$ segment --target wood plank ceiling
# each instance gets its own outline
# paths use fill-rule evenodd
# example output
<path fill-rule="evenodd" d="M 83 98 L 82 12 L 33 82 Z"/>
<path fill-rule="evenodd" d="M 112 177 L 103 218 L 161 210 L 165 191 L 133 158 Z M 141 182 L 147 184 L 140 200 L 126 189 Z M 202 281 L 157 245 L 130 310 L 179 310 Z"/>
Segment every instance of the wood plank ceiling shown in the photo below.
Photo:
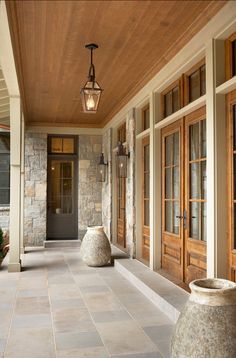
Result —
<path fill-rule="evenodd" d="M 90 127 L 88 126 L 101 127 L 126 103 L 214 16 L 225 3 L 225 1 L 30 1 L 6 1 L 14 54 L 23 102 L 24 112 L 27 123 L 33 125 L 59 125 Z M 98 43 L 100 47 L 94 54 L 97 81 L 104 90 L 97 114 L 83 114 L 80 98 L 80 90 L 86 81 L 89 65 L 89 52 L 83 46 L 92 42 Z"/>

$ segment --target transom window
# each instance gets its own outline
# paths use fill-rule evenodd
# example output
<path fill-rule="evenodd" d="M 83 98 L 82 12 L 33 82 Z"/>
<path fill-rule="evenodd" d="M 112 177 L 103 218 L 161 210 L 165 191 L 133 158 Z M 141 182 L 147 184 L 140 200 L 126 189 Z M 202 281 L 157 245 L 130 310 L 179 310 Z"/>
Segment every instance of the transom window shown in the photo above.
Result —
<path fill-rule="evenodd" d="M 185 75 L 185 105 L 199 98 L 205 94 L 206 92 L 206 72 L 204 60 L 195 65 L 190 71 L 188 71 Z"/>
<path fill-rule="evenodd" d="M 226 41 L 226 80 L 228 80 L 234 76 L 236 75 L 236 32 L 230 36 Z"/>
<path fill-rule="evenodd" d="M 126 142 L 126 123 L 124 123 L 118 128 L 117 133 L 118 142 L 119 141 L 122 143 Z"/>
<path fill-rule="evenodd" d="M 145 106 L 142 110 L 142 129 L 143 131 L 149 128 L 150 126 L 150 116 L 149 105 Z"/>
<path fill-rule="evenodd" d="M 164 118 L 179 110 L 181 108 L 182 96 L 182 81 L 181 79 L 176 81 L 164 91 L 162 93 L 162 114 Z"/>
<path fill-rule="evenodd" d="M 10 133 L 6 133 L 4 132 L 5 133 L 0 133 L 0 206 L 10 205 Z"/>
<path fill-rule="evenodd" d="M 68 137 L 51 136 L 50 138 L 49 136 L 49 154 L 76 154 L 76 148 L 75 141 L 75 137 L 68 136 Z"/>

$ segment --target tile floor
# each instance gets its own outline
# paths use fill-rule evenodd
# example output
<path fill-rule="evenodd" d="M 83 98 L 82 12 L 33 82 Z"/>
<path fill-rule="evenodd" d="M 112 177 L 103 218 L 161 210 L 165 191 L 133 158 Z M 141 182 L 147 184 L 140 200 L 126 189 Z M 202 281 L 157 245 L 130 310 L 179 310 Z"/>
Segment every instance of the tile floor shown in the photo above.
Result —
<path fill-rule="evenodd" d="M 72 358 L 76 357 L 99 358 L 111 357 L 116 358 L 165 358 L 169 357 L 169 344 L 174 324 L 128 281 L 117 272 L 114 267 L 92 268 L 86 266 L 79 257 L 79 248 L 34 249 L 30 248 L 23 257 L 24 272 L 7 274 L 6 261 L 0 271 L 0 357 L 9 358 Z"/>

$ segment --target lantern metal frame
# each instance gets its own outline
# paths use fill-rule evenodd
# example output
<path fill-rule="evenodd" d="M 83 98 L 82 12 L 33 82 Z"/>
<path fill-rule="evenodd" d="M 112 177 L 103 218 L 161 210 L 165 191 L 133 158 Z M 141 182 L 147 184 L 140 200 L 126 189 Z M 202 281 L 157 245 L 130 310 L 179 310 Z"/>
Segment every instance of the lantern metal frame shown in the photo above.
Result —
<path fill-rule="evenodd" d="M 117 174 L 118 178 L 127 178 L 127 167 L 128 163 L 127 159 L 131 158 L 130 157 L 130 152 L 126 153 L 125 147 L 124 147 L 122 142 L 120 141 L 118 142 L 117 159 Z M 123 164 L 122 166 L 122 170 L 121 168 L 121 164 Z"/>
<path fill-rule="evenodd" d="M 95 78 L 95 67 L 93 63 L 93 50 L 97 49 L 99 45 L 91 43 L 93 44 L 89 44 L 85 45 L 85 48 L 89 49 L 91 51 L 90 55 L 90 59 L 91 61 L 88 76 L 88 80 L 85 84 L 80 93 L 82 102 L 83 110 L 84 113 L 96 113 L 100 102 L 101 94 L 103 90 L 99 85 Z"/>
<path fill-rule="evenodd" d="M 106 168 L 108 167 L 108 162 L 105 162 L 104 157 L 104 153 L 101 153 L 100 159 L 98 164 L 97 167 L 97 181 L 100 182 L 105 182 L 106 180 L 106 176 L 107 172 Z"/>

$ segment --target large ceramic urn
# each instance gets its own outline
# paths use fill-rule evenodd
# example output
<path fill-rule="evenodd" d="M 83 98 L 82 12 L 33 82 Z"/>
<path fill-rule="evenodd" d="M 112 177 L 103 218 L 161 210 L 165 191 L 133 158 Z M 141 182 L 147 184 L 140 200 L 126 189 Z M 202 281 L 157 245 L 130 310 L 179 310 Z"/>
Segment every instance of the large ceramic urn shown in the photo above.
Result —
<path fill-rule="evenodd" d="M 171 358 L 236 358 L 236 283 L 221 279 L 199 279 L 190 283 L 191 293 L 188 301 L 178 319 L 172 339 L 171 346 Z"/>
<path fill-rule="evenodd" d="M 103 266 L 109 263 L 111 259 L 111 248 L 110 243 L 104 231 L 102 226 L 92 226 L 87 228 L 87 231 L 82 241 L 80 252 L 83 261 L 89 266 Z"/>

